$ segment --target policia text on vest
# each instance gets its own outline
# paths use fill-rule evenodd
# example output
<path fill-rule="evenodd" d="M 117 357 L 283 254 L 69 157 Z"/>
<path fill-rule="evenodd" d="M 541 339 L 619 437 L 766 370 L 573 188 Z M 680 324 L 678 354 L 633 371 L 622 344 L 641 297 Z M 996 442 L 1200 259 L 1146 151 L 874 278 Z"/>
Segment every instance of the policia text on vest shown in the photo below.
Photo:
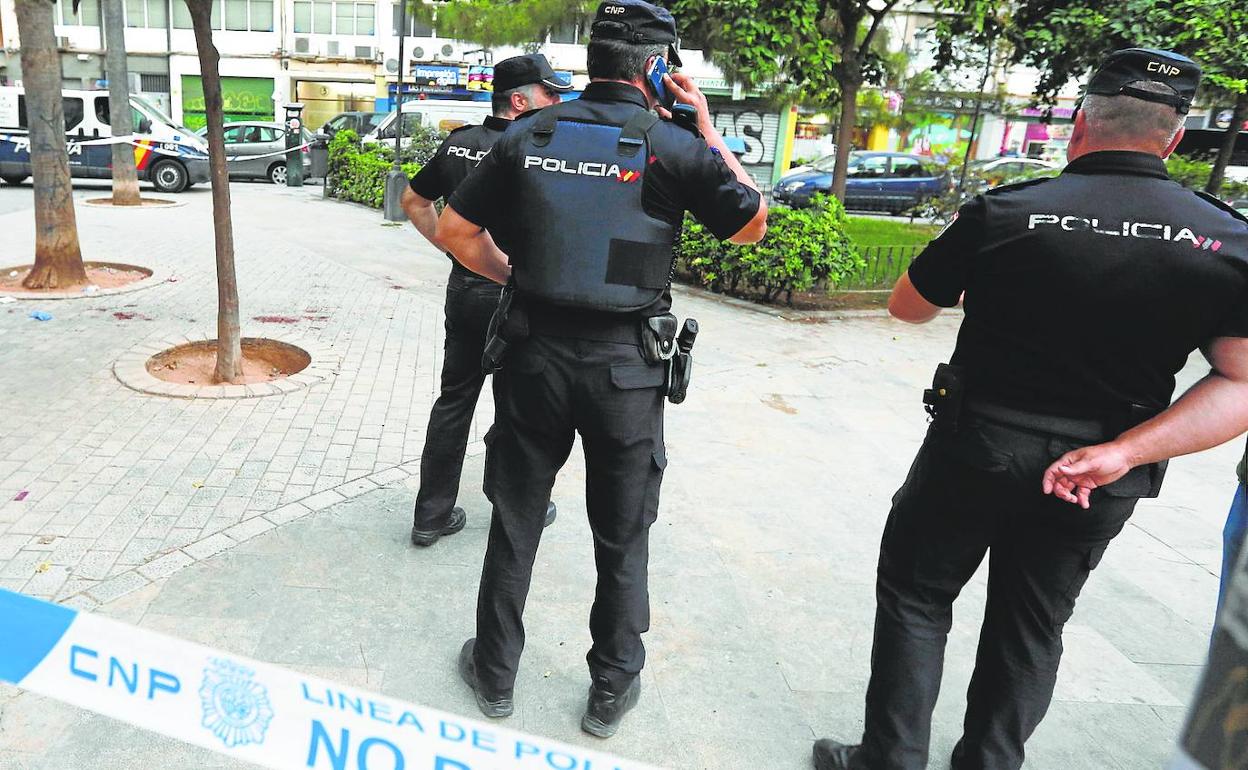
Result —
<path fill-rule="evenodd" d="M 465 266 L 507 285 L 492 353 L 506 351 L 495 379 L 496 420 L 487 437 L 485 492 L 493 504 L 493 518 L 478 597 L 476 637 L 461 650 L 461 671 L 485 714 L 511 713 L 514 682 L 525 637 L 522 614 L 541 531 L 540 510 L 579 433 L 586 461 L 586 508 L 594 538 L 598 583 L 589 623 L 593 643 L 587 655 L 591 686 L 581 728 L 595 736 L 610 736 L 640 696 L 639 674 L 646 658 L 641 636 L 649 627 L 648 531 L 658 514 L 659 491 L 667 459 L 663 437 L 664 397 L 682 400 L 697 323 L 680 326 L 671 312 L 670 284 L 675 238 L 686 210 L 718 237 L 753 243 L 765 233 L 766 208 L 757 190 L 712 125 L 706 103 L 689 78 L 679 74 L 663 82 L 688 109 L 685 126 L 654 116 L 655 94 L 642 76 L 657 55 L 677 65 L 675 23 L 666 11 L 638 0 L 603 3 L 593 24 L 589 56 L 591 82 L 580 98 L 517 121 L 452 196 L 439 222 L 438 236 Z"/>

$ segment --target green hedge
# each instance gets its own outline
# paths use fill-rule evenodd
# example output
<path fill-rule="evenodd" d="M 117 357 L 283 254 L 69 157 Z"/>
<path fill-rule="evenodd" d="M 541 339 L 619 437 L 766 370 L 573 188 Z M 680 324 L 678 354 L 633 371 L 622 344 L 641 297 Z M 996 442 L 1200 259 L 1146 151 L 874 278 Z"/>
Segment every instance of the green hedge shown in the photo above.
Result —
<path fill-rule="evenodd" d="M 386 176 L 393 167 L 394 151 L 391 147 L 379 144 L 362 145 L 357 134 L 349 129 L 338 132 L 330 142 L 327 180 L 328 194 L 339 199 L 361 203 L 376 208 L 382 208 Z M 410 147 L 405 148 L 401 168 L 409 179 L 416 174 L 432 154 L 441 138 L 438 132 L 428 130 L 414 139 Z"/>
<path fill-rule="evenodd" d="M 1172 179 L 1191 189 L 1203 190 L 1212 174 L 1212 158 L 1206 154 L 1201 154 L 1186 156 L 1173 153 L 1166 161 L 1167 169 Z M 1248 199 L 1248 183 L 1225 179 L 1217 197 L 1228 200 Z"/>
<path fill-rule="evenodd" d="M 679 262 L 695 280 L 713 291 L 749 295 L 771 302 L 784 295 L 787 302 L 791 302 L 793 291 L 806 291 L 823 284 L 830 290 L 848 275 L 864 267 L 864 262 L 846 232 L 847 220 L 843 206 L 834 198 L 817 195 L 813 207 L 801 209 L 774 207 L 769 211 L 767 235 L 758 244 L 740 245 L 719 241 L 698 222 L 687 217 L 677 251 Z"/>

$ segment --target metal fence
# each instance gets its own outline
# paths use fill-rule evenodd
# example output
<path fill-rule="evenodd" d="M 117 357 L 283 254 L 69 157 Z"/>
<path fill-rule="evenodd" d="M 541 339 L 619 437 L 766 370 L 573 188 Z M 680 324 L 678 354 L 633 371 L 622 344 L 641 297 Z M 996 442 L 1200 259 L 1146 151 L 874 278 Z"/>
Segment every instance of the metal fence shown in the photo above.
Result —
<path fill-rule="evenodd" d="M 916 245 L 907 246 L 870 246 L 860 250 L 865 263 L 862 268 L 851 273 L 835 287 L 840 290 L 857 290 L 890 289 L 923 247 Z"/>

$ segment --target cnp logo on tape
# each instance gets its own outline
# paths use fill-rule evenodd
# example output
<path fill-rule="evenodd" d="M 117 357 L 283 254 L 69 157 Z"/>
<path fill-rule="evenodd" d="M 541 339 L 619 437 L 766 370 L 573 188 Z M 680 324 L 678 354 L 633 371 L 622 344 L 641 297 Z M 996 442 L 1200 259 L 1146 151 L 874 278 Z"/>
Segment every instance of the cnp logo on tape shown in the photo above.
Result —
<path fill-rule="evenodd" d="M 331 770 L 656 770 L 651 766 L 513 731 L 295 672 L 0 589 L 0 680 L 230 757 L 270 768 L 319 768 Z"/>

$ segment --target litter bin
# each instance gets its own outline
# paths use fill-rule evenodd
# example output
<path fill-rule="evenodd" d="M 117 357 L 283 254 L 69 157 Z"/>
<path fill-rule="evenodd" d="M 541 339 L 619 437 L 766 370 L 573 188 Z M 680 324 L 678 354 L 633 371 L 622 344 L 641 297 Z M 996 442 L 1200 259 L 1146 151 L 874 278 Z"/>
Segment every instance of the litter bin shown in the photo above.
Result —
<path fill-rule="evenodd" d="M 326 134 L 317 133 L 309 149 L 309 155 L 310 169 L 309 176 L 313 178 L 323 178 L 327 176 L 328 162 L 328 146 L 329 138 Z"/>

